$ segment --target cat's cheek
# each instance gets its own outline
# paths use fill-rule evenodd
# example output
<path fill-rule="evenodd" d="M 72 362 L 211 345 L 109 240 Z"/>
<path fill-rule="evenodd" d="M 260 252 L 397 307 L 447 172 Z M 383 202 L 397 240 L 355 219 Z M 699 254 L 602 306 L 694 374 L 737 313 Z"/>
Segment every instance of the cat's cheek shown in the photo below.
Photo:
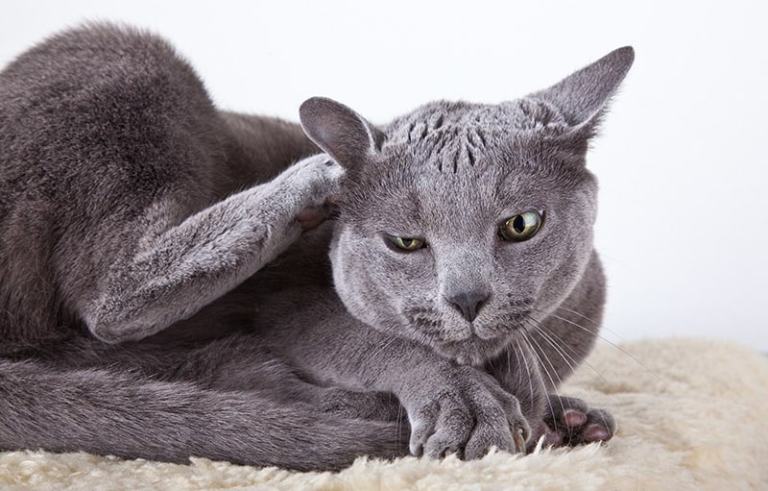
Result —
<path fill-rule="evenodd" d="M 403 313 L 406 299 L 415 304 L 430 306 L 433 300 L 434 280 L 430 273 L 431 263 L 423 258 L 408 257 L 414 254 L 398 254 L 386 248 L 376 236 L 370 237 L 359 234 L 347 227 L 339 227 L 332 243 L 331 254 L 335 284 L 338 293 L 348 311 L 359 320 L 376 329 L 391 334 L 408 337 L 418 341 L 424 341 L 425 335 L 409 323 Z"/>
<path fill-rule="evenodd" d="M 570 293 L 579 281 L 589 261 L 589 253 L 583 254 L 578 251 L 574 251 L 574 253 L 561 260 L 554 270 L 544 278 L 546 279 L 541 286 L 537 306 L 541 310 L 549 310 L 560 304 Z"/>

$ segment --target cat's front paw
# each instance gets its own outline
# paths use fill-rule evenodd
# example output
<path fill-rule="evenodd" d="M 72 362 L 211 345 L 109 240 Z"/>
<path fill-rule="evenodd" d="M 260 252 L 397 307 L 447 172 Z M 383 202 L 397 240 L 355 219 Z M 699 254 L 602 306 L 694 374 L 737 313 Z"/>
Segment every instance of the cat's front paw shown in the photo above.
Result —
<path fill-rule="evenodd" d="M 537 435 L 528 443 L 534 447 L 539 438 L 544 437 L 543 446 L 573 446 L 610 440 L 614 435 L 616 428 L 615 420 L 610 413 L 603 409 L 591 408 L 581 399 L 549 394 L 545 417 L 537 430 Z"/>
<path fill-rule="evenodd" d="M 441 458 L 453 452 L 466 460 L 483 457 L 491 448 L 512 452 L 525 451 L 525 442 L 531 433 L 516 398 L 502 389 L 497 382 L 485 373 L 470 367 L 455 367 L 449 375 L 450 384 L 433 387 L 408 415 L 411 423 L 410 451 L 415 456 L 425 455 L 434 458 Z"/>

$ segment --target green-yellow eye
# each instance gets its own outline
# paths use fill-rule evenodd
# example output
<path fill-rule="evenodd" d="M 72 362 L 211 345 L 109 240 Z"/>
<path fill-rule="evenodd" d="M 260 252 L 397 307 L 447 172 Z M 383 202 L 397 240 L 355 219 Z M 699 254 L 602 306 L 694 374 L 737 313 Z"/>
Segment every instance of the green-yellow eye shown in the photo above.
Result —
<path fill-rule="evenodd" d="M 532 238 L 540 229 L 543 222 L 541 214 L 536 211 L 528 211 L 509 218 L 499 227 L 499 235 L 503 240 L 515 242 L 521 242 Z"/>
<path fill-rule="evenodd" d="M 412 238 L 392 236 L 387 236 L 387 240 L 397 249 L 404 252 L 412 252 L 422 248 L 425 246 L 425 241 L 421 239 L 416 238 Z"/>

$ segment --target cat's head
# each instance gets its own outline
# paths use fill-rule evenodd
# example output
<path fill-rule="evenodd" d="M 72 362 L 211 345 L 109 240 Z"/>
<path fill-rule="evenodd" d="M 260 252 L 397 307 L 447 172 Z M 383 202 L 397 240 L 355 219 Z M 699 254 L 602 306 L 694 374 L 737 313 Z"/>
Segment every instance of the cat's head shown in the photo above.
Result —
<path fill-rule="evenodd" d="M 331 249 L 335 287 L 349 312 L 377 329 L 422 342 L 460 363 L 478 364 L 499 353 L 519 330 L 532 328 L 531 318 L 540 318 L 558 307 L 578 282 L 590 258 L 597 197 L 597 182 L 585 166 L 586 149 L 608 102 L 632 64 L 634 50 L 622 47 L 551 87 L 514 101 L 495 105 L 440 101 L 427 104 L 383 127 L 376 127 L 347 107 L 326 98 L 311 98 L 300 107 L 301 122 L 308 136 L 348 171 L 340 203 L 340 215 Z"/>

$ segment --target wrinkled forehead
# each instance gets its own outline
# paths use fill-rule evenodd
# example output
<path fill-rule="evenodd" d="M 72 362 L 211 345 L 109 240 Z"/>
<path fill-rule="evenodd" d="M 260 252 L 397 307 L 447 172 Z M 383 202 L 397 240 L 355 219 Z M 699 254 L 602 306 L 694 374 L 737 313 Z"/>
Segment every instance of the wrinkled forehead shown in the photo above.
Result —
<path fill-rule="evenodd" d="M 468 158 L 471 165 L 476 154 L 493 147 L 500 142 L 511 139 L 517 135 L 534 133 L 551 135 L 565 131 L 567 125 L 562 115 L 552 106 L 542 101 L 527 98 L 494 105 L 439 101 L 424 106 L 392 122 L 386 129 L 387 139 L 383 147 L 408 146 L 427 157 L 442 169 L 452 171 L 462 154 Z"/>
<path fill-rule="evenodd" d="M 504 214 L 540 207 L 543 199 L 553 190 L 553 183 L 549 182 L 552 172 L 542 172 L 542 161 L 535 159 L 530 146 L 517 141 L 511 141 L 503 145 L 476 150 L 472 158 L 465 154 L 442 162 L 411 147 L 390 148 L 382 153 L 382 159 L 368 169 L 365 181 L 358 188 L 359 217 L 378 223 L 391 232 L 404 234 L 464 230 L 468 232 L 478 227 L 487 228 L 487 224 L 501 218 Z M 437 157 L 445 159 L 445 154 Z"/>
<path fill-rule="evenodd" d="M 487 223 L 505 210 L 535 206 L 546 186 L 543 170 L 551 159 L 551 149 L 547 146 L 546 137 L 560 132 L 565 124 L 557 112 L 545 104 L 530 100 L 522 100 L 496 105 L 438 102 L 423 107 L 395 121 L 386 128 L 387 138 L 376 160 L 365 168 L 357 189 L 358 216 L 373 218 L 392 230 L 405 233 L 418 228 L 472 227 L 477 223 Z"/>

